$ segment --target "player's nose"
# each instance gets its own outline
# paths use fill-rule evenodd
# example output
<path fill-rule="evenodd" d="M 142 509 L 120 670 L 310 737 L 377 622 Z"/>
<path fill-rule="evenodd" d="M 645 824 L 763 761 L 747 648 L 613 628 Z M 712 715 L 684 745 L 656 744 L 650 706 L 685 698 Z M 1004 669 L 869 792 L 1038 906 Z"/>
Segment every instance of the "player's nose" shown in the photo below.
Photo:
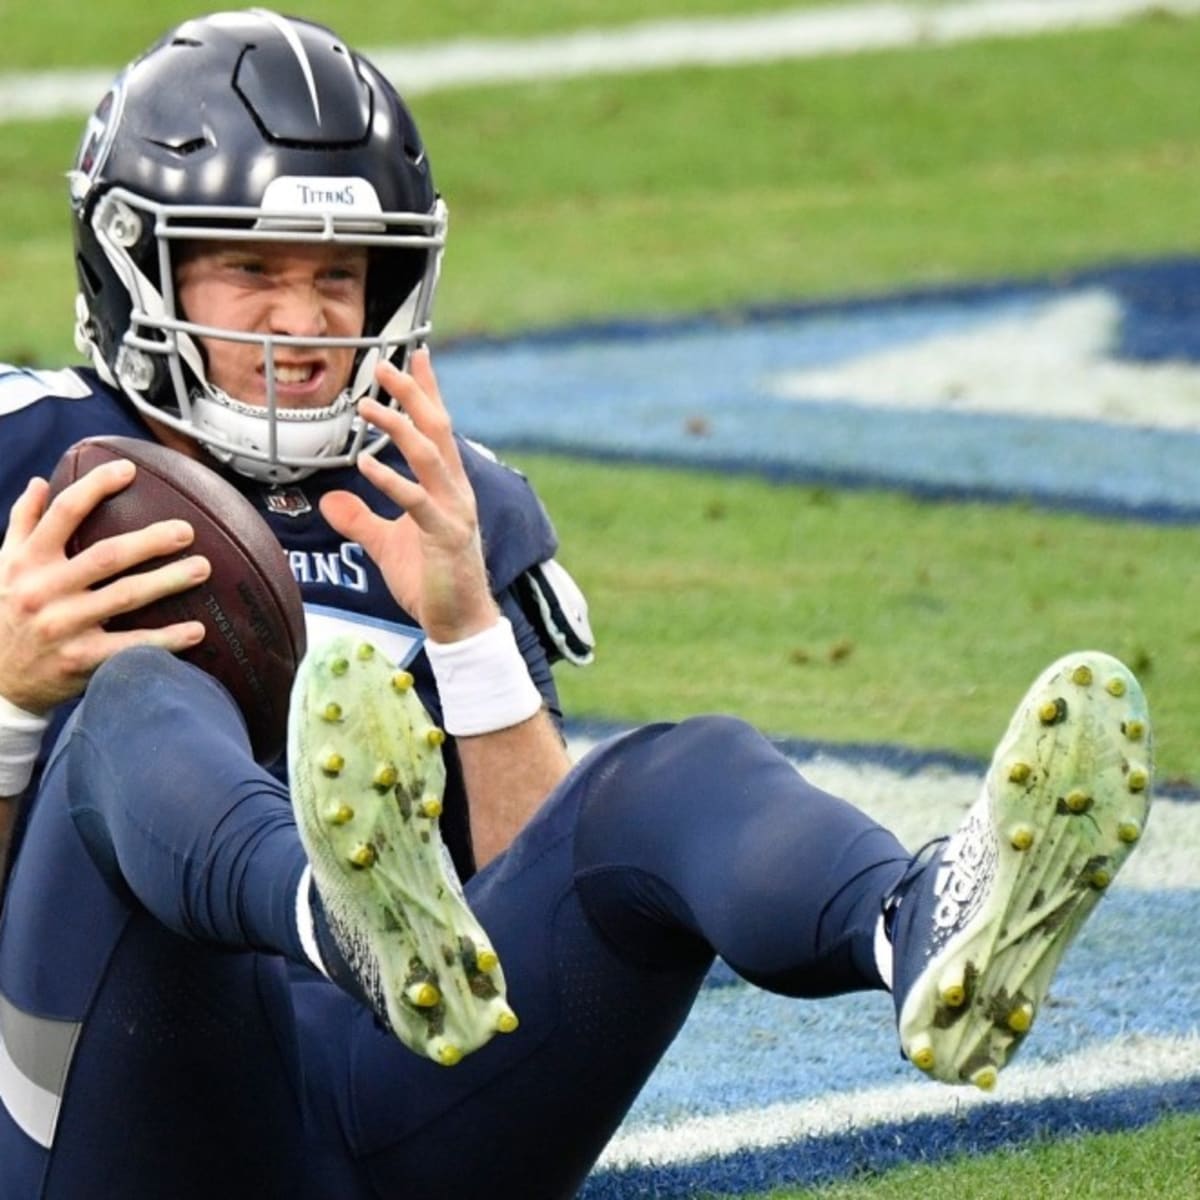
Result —
<path fill-rule="evenodd" d="M 317 287 L 312 282 L 296 282 L 278 288 L 274 296 L 271 311 L 272 334 L 297 337 L 319 336 L 325 333 L 328 323 L 323 302 Z"/>

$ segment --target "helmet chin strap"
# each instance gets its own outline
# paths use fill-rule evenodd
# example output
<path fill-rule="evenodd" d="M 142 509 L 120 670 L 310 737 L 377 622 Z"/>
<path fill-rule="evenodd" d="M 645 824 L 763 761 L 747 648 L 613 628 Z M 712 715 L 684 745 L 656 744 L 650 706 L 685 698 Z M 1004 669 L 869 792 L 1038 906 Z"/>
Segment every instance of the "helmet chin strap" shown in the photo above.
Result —
<path fill-rule="evenodd" d="M 182 332 L 176 337 L 180 356 L 196 380 L 188 395 L 192 426 L 191 434 L 219 463 L 244 476 L 267 483 L 293 483 L 314 473 L 320 467 L 293 465 L 289 460 L 300 458 L 333 458 L 346 449 L 356 415 L 348 388 L 344 390 L 332 404 L 321 410 L 293 410 L 276 407 L 273 421 L 267 408 L 243 402 L 207 380 L 204 358 L 193 336 Z M 275 437 L 274 462 L 270 454 L 272 429 Z M 253 453 L 238 453 L 240 447 Z"/>
<path fill-rule="evenodd" d="M 349 390 L 345 390 L 333 405 L 318 411 L 277 409 L 274 422 L 265 408 L 247 405 L 209 384 L 194 390 L 191 397 L 195 436 L 219 462 L 240 474 L 267 483 L 293 483 L 319 470 L 317 465 L 290 465 L 288 460 L 333 458 L 346 448 L 356 418 Z M 275 462 L 270 459 L 272 425 L 275 437 Z M 240 447 L 251 453 L 238 453 Z"/>

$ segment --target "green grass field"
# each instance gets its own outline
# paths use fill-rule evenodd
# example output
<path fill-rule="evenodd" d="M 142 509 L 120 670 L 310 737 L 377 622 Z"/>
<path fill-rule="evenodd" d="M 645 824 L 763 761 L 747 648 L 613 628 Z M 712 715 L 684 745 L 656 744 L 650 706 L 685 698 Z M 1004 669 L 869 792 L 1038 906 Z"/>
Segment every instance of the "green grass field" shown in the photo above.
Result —
<path fill-rule="evenodd" d="M 696 70 L 428 94 L 412 103 L 453 218 L 437 324 L 442 340 L 622 315 L 652 316 L 962 280 L 1030 275 L 1118 260 L 1196 251 L 1192 214 L 1200 187 L 1199 23 L 1156 15 L 1110 31 L 724 70 Z M 1196 615 L 1200 530 L 1153 527 L 1011 507 L 943 507 L 871 492 L 848 494 L 716 475 L 515 456 L 547 499 L 564 544 L 563 557 L 589 593 L 601 650 L 595 667 L 560 677 L 569 713 L 626 720 L 727 708 L 781 735 L 902 744 L 985 756 L 1023 688 L 1045 661 L 1078 644 L 1096 644 L 1124 656 L 1142 673 L 1157 719 L 1161 776 L 1200 781 L 1200 619 Z M 0 126 L 6 221 L 0 227 L 0 359 L 51 364 L 69 358 L 72 286 L 64 178 L 82 122 L 74 119 Z M 823 1192 L 827 1200 L 877 1200 L 902 1195 L 1017 1197 L 1105 1194 L 1112 1187 L 1132 1199 L 1196 1194 L 1200 1120 L 1180 1119 L 1140 1134 L 1037 1148 L 1008 1160 L 904 1172 Z M 651 17 L 762 11 L 778 5 L 721 0 L 578 0 L 498 6 L 462 1 L 440 5 L 294 4 L 289 11 L 331 21 L 353 42 L 378 46 L 453 37 L 533 34 Z M 192 5 L 115 0 L 93 9 L 51 0 L 5 23 L 0 70 L 117 65 Z M 645 519 L 669 507 L 671 523 Z M 708 635 L 724 630 L 718 654 Z"/>
<path fill-rule="evenodd" d="M 882 1177 L 800 1191 L 786 1190 L 770 1193 L 770 1200 L 912 1200 L 960 1200 L 964 1197 L 977 1197 L 981 1200 L 1070 1200 L 1111 1195 L 1178 1200 L 1200 1193 L 1200 1122 L 1189 1118 L 1173 1118 L 1148 1129 L 1129 1133 L 1058 1141 L 939 1167 L 917 1166 L 899 1168 Z"/>

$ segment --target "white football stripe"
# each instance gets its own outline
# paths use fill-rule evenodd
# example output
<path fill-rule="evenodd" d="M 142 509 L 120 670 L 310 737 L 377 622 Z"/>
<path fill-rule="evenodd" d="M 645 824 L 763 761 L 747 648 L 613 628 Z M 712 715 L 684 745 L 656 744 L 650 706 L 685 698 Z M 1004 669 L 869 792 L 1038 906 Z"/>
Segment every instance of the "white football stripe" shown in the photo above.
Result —
<path fill-rule="evenodd" d="M 997 36 L 1029 36 L 1064 30 L 1109 27 L 1151 12 L 1189 16 L 1200 13 L 1200 0 L 959 0 L 949 3 L 877 3 L 782 11 L 734 18 L 701 18 L 642 22 L 631 26 L 522 39 L 462 40 L 407 49 L 381 48 L 366 52 L 406 97 L 441 89 L 639 71 L 670 70 L 685 66 L 737 66 L 755 62 L 849 55 L 863 52 L 945 44 Z M 109 86 L 116 69 L 11 73 L 0 76 L 0 122 L 89 113 Z"/>
<path fill-rule="evenodd" d="M 919 1081 L 906 1085 L 829 1095 L 798 1103 L 776 1104 L 753 1110 L 688 1120 L 670 1126 L 620 1131 L 598 1163 L 601 1169 L 644 1164 L 662 1165 L 694 1161 L 750 1149 L 760 1149 L 886 1123 L 953 1114 L 983 1105 L 1017 1099 L 1024 1103 L 1052 1097 L 1084 1097 L 1111 1090 L 1146 1085 L 1160 1085 L 1200 1075 L 1200 1038 L 1132 1038 L 1091 1048 L 1052 1063 L 1009 1067 L 993 1094 Z"/>

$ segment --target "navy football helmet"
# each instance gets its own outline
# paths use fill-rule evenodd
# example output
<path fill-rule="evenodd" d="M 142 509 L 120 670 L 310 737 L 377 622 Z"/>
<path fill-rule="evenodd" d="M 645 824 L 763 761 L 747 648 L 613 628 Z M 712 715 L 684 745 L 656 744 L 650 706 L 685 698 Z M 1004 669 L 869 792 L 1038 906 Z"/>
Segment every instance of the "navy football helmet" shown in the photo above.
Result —
<path fill-rule="evenodd" d="M 322 26 L 258 9 L 209 15 L 180 24 L 120 74 L 87 124 L 70 179 L 78 285 L 77 342 L 106 382 L 121 389 L 141 412 L 195 439 L 230 468 L 263 481 L 292 482 L 320 468 L 349 465 L 360 451 L 376 452 L 387 440 L 354 412 L 356 399 L 375 392 L 374 367 L 385 358 L 403 367 L 411 350 L 427 337 L 447 224 L 446 208 L 435 190 L 421 138 L 406 105 L 376 68 Z M 368 247 L 365 327 L 360 338 L 324 339 L 327 345 L 355 348 L 355 366 L 348 388 L 327 408 L 300 411 L 276 404 L 272 364 L 277 345 L 319 345 L 323 339 L 250 334 L 189 322 L 177 303 L 174 274 L 182 244 L 215 239 L 351 244 Z M 267 382 L 267 405 L 245 403 L 209 382 L 201 339 L 223 338 L 261 343 Z"/>

